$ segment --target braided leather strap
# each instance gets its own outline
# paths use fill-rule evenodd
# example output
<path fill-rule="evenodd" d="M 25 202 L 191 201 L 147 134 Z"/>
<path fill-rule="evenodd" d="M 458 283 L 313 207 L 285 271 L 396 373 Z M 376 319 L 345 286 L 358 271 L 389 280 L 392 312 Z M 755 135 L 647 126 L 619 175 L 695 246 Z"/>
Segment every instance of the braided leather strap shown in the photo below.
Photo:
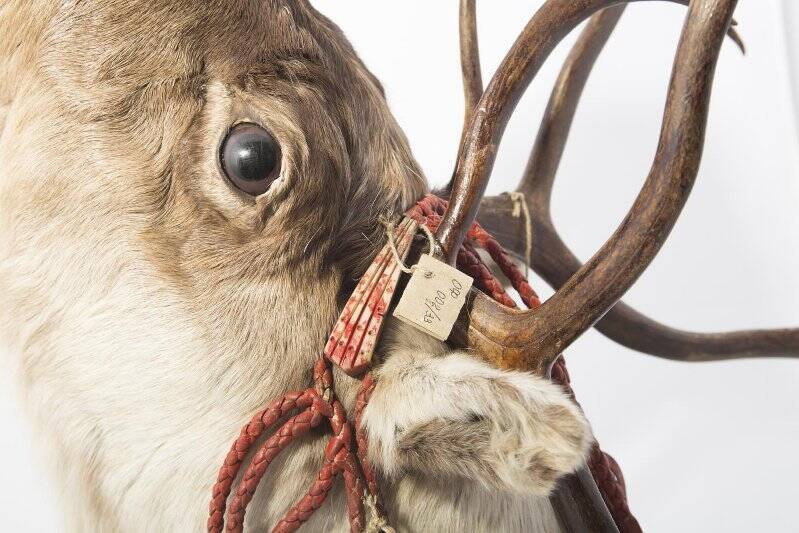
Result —
<path fill-rule="evenodd" d="M 334 432 L 325 449 L 325 461 L 316 479 L 304 497 L 291 508 L 272 531 L 284 533 L 295 531 L 321 506 L 331 489 L 336 476 L 340 473 L 344 476 L 348 515 L 351 531 L 360 533 L 365 527 L 363 500 L 366 494 L 366 486 L 353 449 L 352 430 L 342 405 L 334 396 L 332 374 L 326 360 L 321 357 L 314 366 L 314 387 L 300 392 L 292 392 L 273 402 L 267 408 L 256 415 L 244 428 L 229 452 L 212 491 L 212 500 L 209 506 L 208 532 L 220 533 L 224 528 L 231 532 L 242 532 L 246 509 L 268 467 L 278 454 L 292 442 L 327 420 Z M 245 471 L 227 513 L 226 525 L 224 518 L 226 501 L 233 482 L 254 442 L 279 420 L 298 408 L 302 411 L 289 419 L 263 443 Z"/>
<path fill-rule="evenodd" d="M 351 449 L 352 431 L 340 402 L 333 401 L 334 415 L 329 419 L 334 432 L 325 449 L 325 461 L 314 482 L 304 497 L 292 507 L 272 532 L 286 533 L 295 531 L 322 505 L 330 491 L 336 476 L 340 472 L 344 472 L 346 495 L 351 531 L 362 531 L 365 524 L 362 502 L 364 486 L 357 469 Z"/>
<path fill-rule="evenodd" d="M 235 496 L 228 511 L 227 530 L 233 532 L 242 532 L 245 511 L 254 494 L 256 489 L 269 465 L 280 452 L 294 440 L 320 424 L 324 418 L 322 410 L 330 407 L 320 400 L 316 400 L 311 408 L 306 409 L 283 424 L 283 426 L 262 445 L 245 472 Z"/>
<path fill-rule="evenodd" d="M 374 390 L 376 384 L 371 373 L 368 373 L 364 378 L 356 400 L 355 419 L 355 423 L 357 450 L 358 456 L 367 485 L 369 492 L 376 497 L 378 496 L 378 487 L 375 473 L 368 458 L 368 435 L 366 430 L 361 423 L 364 410 Z"/>
<path fill-rule="evenodd" d="M 212 494 L 212 498 L 209 508 L 208 531 L 214 533 L 222 533 L 226 501 L 230 493 L 232 484 L 238 474 L 243 461 L 249 452 L 252 445 L 265 431 L 269 429 L 279 420 L 295 409 L 303 409 L 311 406 L 317 395 L 315 390 L 302 391 L 289 393 L 271 403 L 267 408 L 256 414 L 248 424 L 243 427 L 239 436 L 230 449 L 220 470 Z"/>
<path fill-rule="evenodd" d="M 528 308 L 533 309 L 539 307 L 541 303 L 539 298 L 520 269 L 518 268 L 511 257 L 493 236 L 492 236 L 477 223 L 475 223 L 468 233 L 468 237 L 475 240 L 480 246 L 488 252 L 494 262 L 499 266 L 503 273 L 509 280 L 514 288 L 519 294 L 522 300 Z"/>

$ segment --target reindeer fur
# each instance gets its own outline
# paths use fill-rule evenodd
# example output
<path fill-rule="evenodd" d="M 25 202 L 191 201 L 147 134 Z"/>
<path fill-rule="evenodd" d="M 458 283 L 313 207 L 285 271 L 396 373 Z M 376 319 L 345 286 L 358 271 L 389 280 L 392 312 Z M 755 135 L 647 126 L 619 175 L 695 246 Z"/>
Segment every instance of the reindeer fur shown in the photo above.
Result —
<path fill-rule="evenodd" d="M 271 398 L 310 384 L 310 370 L 347 294 L 382 240 L 376 219 L 387 212 L 399 214 L 426 190 L 426 184 L 377 82 L 358 58 L 338 28 L 304 2 L 253 0 L 4 0 L 0 9 L 0 336 L 61 490 L 67 529 L 74 531 L 199 531 L 204 527 L 211 485 L 230 442 L 242 424 Z M 582 465 L 592 435 L 583 415 L 558 387 L 532 375 L 499 371 L 419 333 L 390 323 L 379 353 L 378 384 L 365 417 L 392 524 L 402 531 L 552 531 L 558 528 L 546 496 L 559 476 Z M 248 119 L 266 126 L 280 143 L 283 155 L 281 177 L 266 194 L 253 199 L 232 188 L 219 171 L 218 145 L 231 125 Z M 319 467 L 326 437 L 319 431 L 282 453 L 259 488 L 247 518 L 248 529 L 265 530 L 306 491 Z M 347 531 L 342 489 L 339 485 L 305 528 L 309 531 Z M 358 382 L 336 373 L 337 391 L 351 409 Z"/>

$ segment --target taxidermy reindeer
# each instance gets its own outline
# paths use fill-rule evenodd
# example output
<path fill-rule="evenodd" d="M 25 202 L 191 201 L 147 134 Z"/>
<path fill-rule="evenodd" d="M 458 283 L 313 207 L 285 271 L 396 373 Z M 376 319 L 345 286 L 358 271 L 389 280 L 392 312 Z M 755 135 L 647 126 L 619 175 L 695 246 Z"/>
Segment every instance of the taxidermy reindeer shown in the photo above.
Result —
<path fill-rule="evenodd" d="M 378 217 L 401 213 L 428 190 L 426 182 L 386 104 L 380 84 L 363 65 L 339 29 L 304 1 L 261 0 L 205 2 L 180 0 L 4 0 L 0 10 L 0 329 L 29 408 L 57 472 L 70 530 L 202 530 L 209 514 L 206 505 L 217 469 L 241 423 L 273 397 L 308 386 L 313 365 L 348 294 L 385 239 Z M 370 437 L 369 455 L 379 474 L 390 525 L 401 531 L 557 531 L 578 528 L 551 493 L 563 475 L 562 485 L 591 500 L 591 479 L 582 467 L 592 441 L 589 425 L 570 397 L 544 375 L 560 352 L 610 310 L 596 325 L 614 340 L 648 353 L 685 360 L 799 354 L 799 335 L 793 330 L 703 335 L 667 329 L 616 302 L 653 258 L 679 214 L 698 168 L 713 70 L 736 0 L 696 0 L 691 2 L 671 84 L 659 151 L 644 189 L 619 230 L 587 265 L 581 266 L 557 236 L 549 219 L 548 194 L 582 86 L 598 53 L 624 9 L 614 0 L 548 0 L 532 19 L 483 94 L 477 63 L 473 1 L 462 4 L 462 38 L 468 117 L 447 213 L 438 232 L 437 256 L 451 263 L 478 208 L 499 139 L 514 105 L 554 45 L 580 22 L 594 15 L 561 74 L 521 187 L 533 220 L 534 242 L 543 249 L 532 266 L 560 290 L 538 310 L 508 311 L 475 292 L 458 326 L 460 341 L 446 344 L 390 320 L 376 355 L 375 390 L 363 418 Z M 246 528 L 269 529 L 306 490 L 320 466 L 326 436 L 312 431 L 274 461 L 247 515 Z M 522 254 L 526 242 L 508 196 L 485 199 L 479 219 L 511 249 Z M 308 531 L 341 531 L 349 528 L 339 485 L 305 526 Z M 336 371 L 337 393 L 346 407 L 354 404 L 358 381 Z M 592 530 L 614 530 L 612 523 L 582 523 Z M 594 495 L 594 511 L 607 514 Z"/>

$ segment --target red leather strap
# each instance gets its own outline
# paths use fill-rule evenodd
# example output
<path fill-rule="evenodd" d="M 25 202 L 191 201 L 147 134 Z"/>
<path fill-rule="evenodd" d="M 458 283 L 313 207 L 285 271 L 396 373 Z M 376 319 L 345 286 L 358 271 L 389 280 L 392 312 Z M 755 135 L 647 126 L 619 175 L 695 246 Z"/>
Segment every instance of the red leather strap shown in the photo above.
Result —
<path fill-rule="evenodd" d="M 249 423 L 242 428 L 239 436 L 231 447 L 218 474 L 217 480 L 213 488 L 212 498 L 209 508 L 208 531 L 214 533 L 221 533 L 224 525 L 224 516 L 227 499 L 230 493 L 232 484 L 238 474 L 244 459 L 249 452 L 252 445 L 265 431 L 269 429 L 280 419 L 296 409 L 304 409 L 310 407 L 314 400 L 319 395 L 313 390 L 288 393 L 281 398 L 275 400 L 265 409 L 255 415 Z"/>
<path fill-rule="evenodd" d="M 355 417 L 355 424 L 357 448 L 357 452 L 367 485 L 369 492 L 373 495 L 377 496 L 379 492 L 375 473 L 368 458 L 368 435 L 366 430 L 362 423 L 363 412 L 368 403 L 376 385 L 371 372 L 364 377 L 356 402 Z"/>
<path fill-rule="evenodd" d="M 220 533 L 224 529 L 231 532 L 242 532 L 246 509 L 267 469 L 276 456 L 294 440 L 327 420 L 333 432 L 325 451 L 325 461 L 314 482 L 303 498 L 294 505 L 278 523 L 272 531 L 284 533 L 295 531 L 323 504 L 339 472 L 344 476 L 348 516 L 352 532 L 361 532 L 365 526 L 365 515 L 362 500 L 367 488 L 353 446 L 352 429 L 342 405 L 335 397 L 333 379 L 327 360 L 321 357 L 314 366 L 314 386 L 303 391 L 289 393 L 274 401 L 247 424 L 229 451 L 213 488 L 207 528 L 209 532 Z M 298 408 L 301 412 L 288 419 L 259 449 L 244 473 L 224 520 L 226 500 L 230 493 L 232 483 L 253 443 L 279 420 Z"/>
<path fill-rule="evenodd" d="M 243 528 L 245 511 L 254 494 L 256 489 L 268 467 L 277 455 L 293 441 L 321 423 L 325 417 L 323 410 L 329 411 L 329 407 L 318 396 L 311 407 L 306 409 L 283 424 L 280 429 L 267 440 L 258 451 L 245 472 L 235 496 L 228 510 L 227 530 L 233 532 L 241 532 Z"/>
<path fill-rule="evenodd" d="M 351 531 L 362 531 L 365 525 L 365 518 L 361 499 L 364 492 L 364 485 L 351 449 L 352 431 L 340 402 L 333 402 L 334 413 L 330 420 L 334 432 L 325 449 L 325 461 L 314 482 L 304 497 L 292 507 L 272 532 L 288 533 L 296 530 L 322 505 L 330 491 L 336 476 L 340 472 L 344 472 L 346 497 Z"/>

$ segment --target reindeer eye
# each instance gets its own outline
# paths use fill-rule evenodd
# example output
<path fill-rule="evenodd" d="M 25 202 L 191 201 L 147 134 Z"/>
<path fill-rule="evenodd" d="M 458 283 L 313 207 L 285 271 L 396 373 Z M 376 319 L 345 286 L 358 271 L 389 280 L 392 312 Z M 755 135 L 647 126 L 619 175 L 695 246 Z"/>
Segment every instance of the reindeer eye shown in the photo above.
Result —
<path fill-rule="evenodd" d="M 258 125 L 251 123 L 240 123 L 233 127 L 224 140 L 220 151 L 221 165 L 224 172 L 230 181 L 239 189 L 251 195 L 256 196 L 266 192 L 271 184 L 279 176 L 281 151 L 279 145 L 268 131 Z"/>

